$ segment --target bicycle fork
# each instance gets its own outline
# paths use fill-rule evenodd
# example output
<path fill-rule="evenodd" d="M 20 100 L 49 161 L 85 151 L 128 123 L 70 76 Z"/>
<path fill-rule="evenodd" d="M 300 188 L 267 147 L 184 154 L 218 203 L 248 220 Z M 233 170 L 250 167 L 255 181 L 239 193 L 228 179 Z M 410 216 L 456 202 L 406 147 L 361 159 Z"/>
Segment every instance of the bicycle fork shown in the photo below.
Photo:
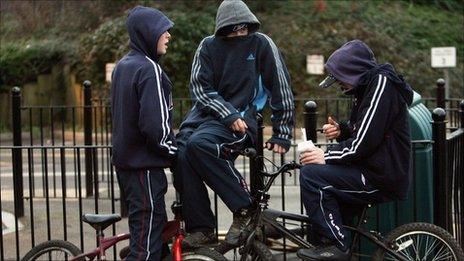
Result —
<path fill-rule="evenodd" d="M 178 232 L 172 247 L 173 261 L 182 261 L 182 241 L 183 241 L 185 237 L 184 228 L 184 223 L 181 221 L 179 225 L 179 227 Z"/>

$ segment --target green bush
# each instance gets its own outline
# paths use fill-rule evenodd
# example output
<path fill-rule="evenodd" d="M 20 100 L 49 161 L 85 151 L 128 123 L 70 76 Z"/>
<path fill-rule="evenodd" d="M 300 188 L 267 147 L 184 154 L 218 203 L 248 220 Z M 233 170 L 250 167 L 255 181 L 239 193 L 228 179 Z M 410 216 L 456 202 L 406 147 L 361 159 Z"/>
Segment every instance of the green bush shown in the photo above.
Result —
<path fill-rule="evenodd" d="M 0 50 L 0 87 L 3 91 L 10 86 L 21 85 L 30 81 L 34 81 L 39 74 L 49 73 L 54 65 L 72 59 L 73 55 L 73 50 L 70 46 L 57 41 L 30 42 L 12 42 L 2 43 Z"/>
<path fill-rule="evenodd" d="M 174 95 L 184 97 L 188 95 L 187 83 L 190 76 L 191 63 L 195 52 L 198 45 L 202 39 L 214 31 L 214 16 L 215 8 L 210 8 L 210 10 L 205 12 L 195 13 L 177 10 L 167 11 L 168 17 L 174 21 L 175 25 L 171 30 L 172 39 L 169 46 L 168 53 L 161 60 L 162 67 L 170 78 L 174 85 Z M 78 53 L 82 62 L 76 65 L 78 72 L 79 80 L 91 79 L 95 87 L 105 85 L 105 64 L 115 62 L 129 51 L 128 36 L 125 26 L 125 22 L 126 16 L 105 22 L 97 29 L 92 33 L 85 36 L 81 39 Z"/>

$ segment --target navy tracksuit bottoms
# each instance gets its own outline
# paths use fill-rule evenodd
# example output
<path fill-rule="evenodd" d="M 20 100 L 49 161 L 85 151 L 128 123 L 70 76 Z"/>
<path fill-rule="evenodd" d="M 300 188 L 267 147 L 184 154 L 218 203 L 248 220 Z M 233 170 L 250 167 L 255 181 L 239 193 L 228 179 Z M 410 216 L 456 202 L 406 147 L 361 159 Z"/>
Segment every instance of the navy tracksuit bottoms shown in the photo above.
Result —
<path fill-rule="evenodd" d="M 309 164 L 300 169 L 300 183 L 302 199 L 314 231 L 313 235 L 317 234 L 337 245 L 342 249 L 347 249 L 349 243 L 347 232 L 342 225 L 342 214 L 339 207 L 346 204 L 353 205 L 364 205 L 370 203 L 378 203 L 388 201 L 388 199 L 377 189 L 370 184 L 357 167 L 345 165 L 333 165 Z"/>
<path fill-rule="evenodd" d="M 215 218 L 210 206 L 210 202 L 207 189 L 204 183 L 206 183 L 212 190 L 216 192 L 229 209 L 234 212 L 251 204 L 251 198 L 247 186 L 244 179 L 234 166 L 234 161 L 236 156 L 224 154 L 222 148 L 224 145 L 233 146 L 237 149 L 242 149 L 251 144 L 248 134 L 243 135 L 235 134 L 221 123 L 217 121 L 209 121 L 202 124 L 197 129 L 189 128 L 183 128 L 177 136 L 178 154 L 177 162 L 175 172 L 175 181 L 176 189 L 180 192 L 183 206 L 183 215 L 185 222 L 187 232 L 206 231 L 213 231 L 215 227 Z"/>
<path fill-rule="evenodd" d="M 116 170 L 119 184 L 125 197 L 129 213 L 129 228 L 131 236 L 130 241 L 130 253 L 125 260 L 161 260 L 162 248 L 162 232 L 167 219 L 166 214 L 164 196 L 167 190 L 167 180 L 163 169 L 159 168 L 150 168 L 152 169 L 134 171 Z"/>

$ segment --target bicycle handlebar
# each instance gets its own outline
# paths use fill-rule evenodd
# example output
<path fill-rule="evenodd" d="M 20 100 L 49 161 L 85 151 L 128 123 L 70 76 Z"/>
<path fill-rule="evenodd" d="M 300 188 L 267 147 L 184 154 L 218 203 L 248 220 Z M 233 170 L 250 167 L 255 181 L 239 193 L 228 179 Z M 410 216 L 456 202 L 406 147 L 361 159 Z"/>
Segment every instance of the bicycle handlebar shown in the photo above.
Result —
<path fill-rule="evenodd" d="M 273 177 L 277 176 L 282 173 L 284 173 L 288 171 L 298 169 L 302 167 L 303 165 L 300 164 L 295 162 L 296 161 L 292 161 L 284 164 L 277 169 L 276 171 L 272 172 L 270 172 L 260 171 L 260 174 L 267 177 Z"/>
<path fill-rule="evenodd" d="M 260 174 L 267 177 L 274 177 L 278 175 L 287 171 L 301 168 L 303 165 L 300 164 L 293 161 L 284 164 L 278 168 L 278 170 L 271 172 L 260 171 Z M 246 148 L 242 150 L 235 150 L 229 149 L 230 151 L 250 158 L 251 159 L 256 159 L 257 155 L 256 149 L 252 148 Z"/>

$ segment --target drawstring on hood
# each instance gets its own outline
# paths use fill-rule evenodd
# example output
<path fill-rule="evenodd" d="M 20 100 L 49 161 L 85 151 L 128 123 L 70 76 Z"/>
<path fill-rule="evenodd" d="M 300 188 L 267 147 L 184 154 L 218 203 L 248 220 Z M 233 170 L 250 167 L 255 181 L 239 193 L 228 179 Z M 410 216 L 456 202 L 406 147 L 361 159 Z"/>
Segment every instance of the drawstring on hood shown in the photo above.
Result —
<path fill-rule="evenodd" d="M 128 31 L 130 40 L 130 46 L 132 49 L 144 54 L 150 58 L 156 61 L 160 58 L 157 52 L 157 47 L 158 41 L 162 34 L 173 27 L 174 23 L 161 12 L 155 9 L 141 6 L 137 6 L 129 12 L 126 22 L 126 27 Z"/>
<path fill-rule="evenodd" d="M 260 26 L 260 23 L 254 14 L 250 10 L 246 4 L 242 1 L 238 0 L 224 0 L 220 5 L 217 11 L 216 19 L 215 34 L 217 36 L 223 36 L 227 35 L 227 32 L 231 31 L 235 25 L 240 24 L 246 23 L 248 30 L 249 34 L 250 34 L 258 30 Z"/>

